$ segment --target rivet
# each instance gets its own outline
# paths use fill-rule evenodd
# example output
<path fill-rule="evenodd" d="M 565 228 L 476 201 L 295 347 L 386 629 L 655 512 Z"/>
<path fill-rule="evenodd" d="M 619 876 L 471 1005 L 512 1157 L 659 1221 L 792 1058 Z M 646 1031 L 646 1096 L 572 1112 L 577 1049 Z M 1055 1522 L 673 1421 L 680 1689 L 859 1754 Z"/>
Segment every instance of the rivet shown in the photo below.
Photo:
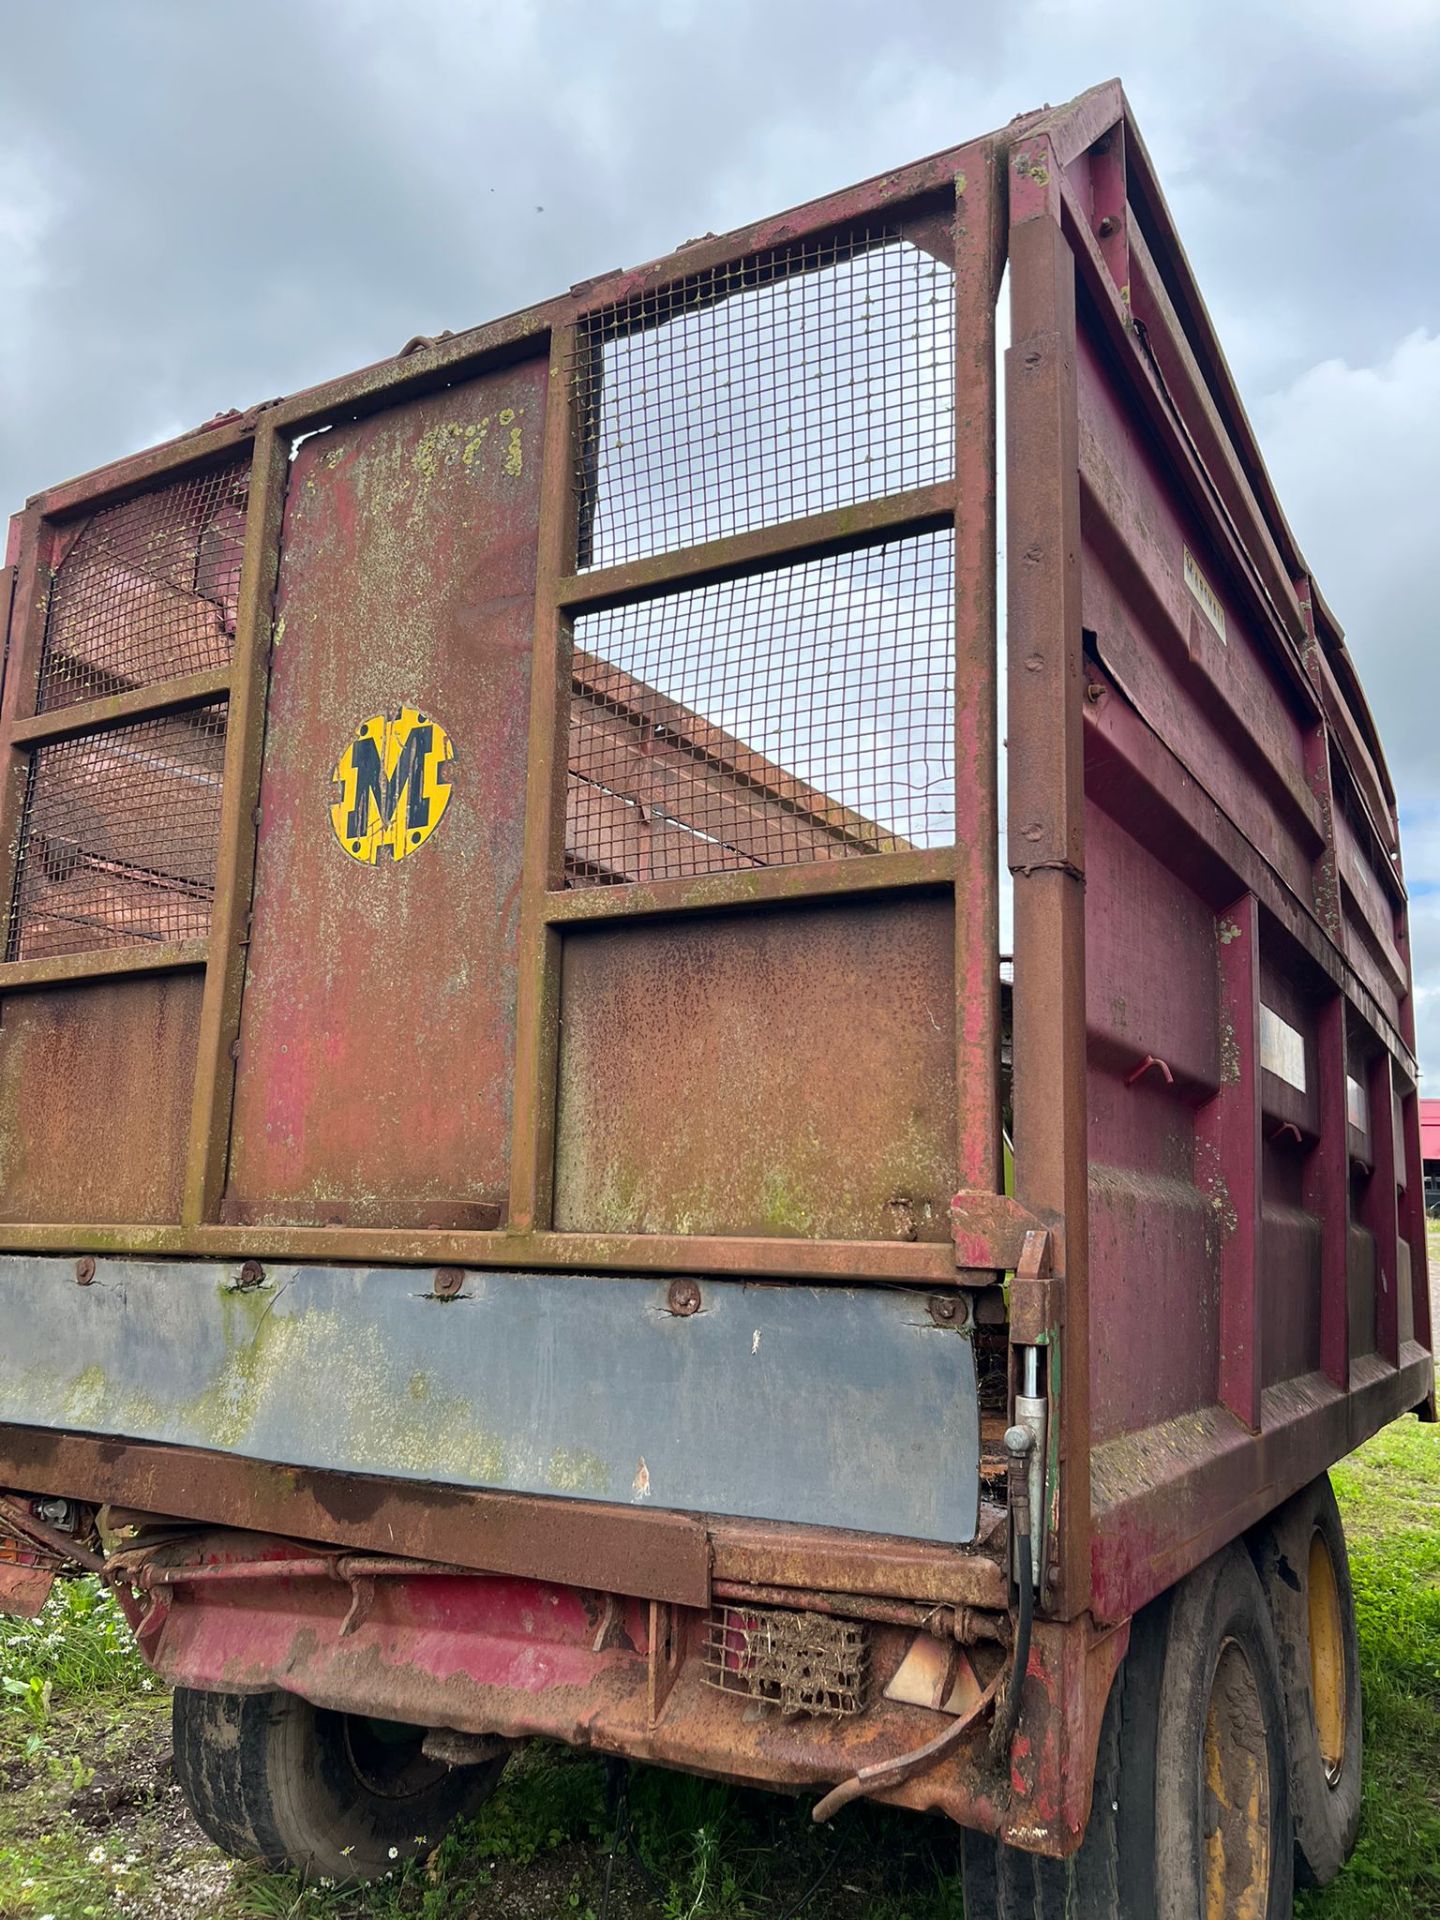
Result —
<path fill-rule="evenodd" d="M 75 1267 L 75 1276 L 77 1284 L 81 1286 L 88 1286 L 93 1283 L 95 1272 L 95 1261 L 93 1257 L 87 1255 L 77 1259 Z"/>
<path fill-rule="evenodd" d="M 701 1305 L 701 1291 L 694 1279 L 676 1279 L 670 1283 L 667 1299 L 670 1312 L 681 1317 L 688 1317 L 696 1313 Z"/>
<path fill-rule="evenodd" d="M 243 1262 L 240 1268 L 236 1283 L 239 1290 L 250 1290 L 261 1286 L 265 1279 L 265 1269 L 259 1261 L 251 1259 Z"/>

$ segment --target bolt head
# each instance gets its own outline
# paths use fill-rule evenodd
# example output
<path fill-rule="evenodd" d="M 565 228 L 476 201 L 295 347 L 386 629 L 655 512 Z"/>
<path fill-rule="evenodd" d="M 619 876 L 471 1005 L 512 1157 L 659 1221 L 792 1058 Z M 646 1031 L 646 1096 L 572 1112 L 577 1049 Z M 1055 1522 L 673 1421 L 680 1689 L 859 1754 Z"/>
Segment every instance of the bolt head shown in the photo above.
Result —
<path fill-rule="evenodd" d="M 265 1269 L 259 1261 L 251 1259 L 242 1263 L 237 1279 L 237 1286 L 242 1290 L 248 1290 L 259 1287 L 265 1281 Z"/>
<path fill-rule="evenodd" d="M 95 1272 L 95 1259 L 89 1255 L 78 1258 L 75 1265 L 75 1276 L 77 1284 L 81 1286 L 87 1286 L 93 1283 Z"/>
<path fill-rule="evenodd" d="M 440 1299 L 452 1299 L 459 1295 L 463 1287 L 466 1276 L 464 1270 L 457 1267 L 442 1267 L 435 1270 L 433 1281 L 433 1294 Z"/>
<path fill-rule="evenodd" d="M 701 1305 L 701 1292 L 698 1283 L 692 1279 L 676 1279 L 670 1283 L 667 1298 L 668 1309 L 671 1313 L 681 1317 L 688 1317 L 696 1313 Z"/>
<path fill-rule="evenodd" d="M 929 1305 L 929 1313 L 935 1323 L 942 1326 L 952 1326 L 963 1319 L 960 1300 L 952 1295 L 937 1295 L 930 1298 Z"/>

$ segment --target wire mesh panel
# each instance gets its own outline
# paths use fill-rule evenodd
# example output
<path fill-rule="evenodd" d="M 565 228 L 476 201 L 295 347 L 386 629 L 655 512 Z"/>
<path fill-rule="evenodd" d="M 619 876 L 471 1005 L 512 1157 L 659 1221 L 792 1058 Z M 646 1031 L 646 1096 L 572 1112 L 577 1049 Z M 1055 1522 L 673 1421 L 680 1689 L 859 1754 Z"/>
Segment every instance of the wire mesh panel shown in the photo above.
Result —
<path fill-rule="evenodd" d="M 567 875 L 571 886 L 614 884 L 948 845 L 954 833 L 953 712 L 953 531 L 946 529 L 588 613 L 575 620 L 567 804 Z"/>
<path fill-rule="evenodd" d="M 190 673 L 225 668 L 232 656 L 249 479 L 249 457 L 145 493 L 94 514 L 59 560 L 50 597 L 40 668 L 37 711 L 52 710 Z"/>
<path fill-rule="evenodd" d="M 867 1702 L 869 1636 L 863 1624 L 819 1614 L 721 1604 L 710 1613 L 705 1649 L 705 1679 L 720 1691 L 741 1693 L 773 1705 L 781 1714 L 843 1718 L 862 1712 Z"/>
<path fill-rule="evenodd" d="M 950 479 L 954 470 L 954 277 L 950 265 L 896 233 L 881 230 L 829 239 L 720 266 L 629 304 L 601 310 L 581 325 L 577 348 L 579 565 L 615 564 Z"/>
<path fill-rule="evenodd" d="M 89 950 L 202 939 L 209 933 L 219 828 L 227 708 L 222 701 L 189 712 L 152 718 L 40 747 L 33 754 L 23 817 L 7 944 L 8 960 L 27 960 Z"/>

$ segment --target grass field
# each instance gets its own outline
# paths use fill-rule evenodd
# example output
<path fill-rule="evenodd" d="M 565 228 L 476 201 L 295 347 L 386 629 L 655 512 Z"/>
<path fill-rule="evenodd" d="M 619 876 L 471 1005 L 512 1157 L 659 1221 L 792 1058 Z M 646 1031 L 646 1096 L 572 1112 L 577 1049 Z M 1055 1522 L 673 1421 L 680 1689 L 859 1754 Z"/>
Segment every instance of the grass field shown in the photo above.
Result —
<path fill-rule="evenodd" d="M 542 1915 L 595 1916 L 602 1910 L 613 1820 L 603 1762 L 539 1745 L 519 1757 L 480 1820 L 394 1879 L 357 1895 L 233 1866 L 206 1843 L 185 1812 L 170 1771 L 168 1701 L 133 1653 L 113 1603 L 86 1582 L 61 1589 L 37 1623 L 0 1622 L 0 1920 L 184 1920 L 541 1920 Z M 1429 1920 L 1440 1915 L 1440 1430 L 1405 1418 L 1334 1471 L 1351 1546 L 1364 1674 L 1367 1772 L 1363 1828 L 1354 1860 L 1332 1888 L 1300 1898 L 1301 1920 Z M 805 1806 L 636 1768 L 629 1789 L 635 1852 L 614 1861 L 611 1920 L 783 1920 L 797 1913 L 861 1920 L 962 1920 L 954 1836 L 939 1823 L 858 1805 L 823 1833 L 810 1824 Z"/>

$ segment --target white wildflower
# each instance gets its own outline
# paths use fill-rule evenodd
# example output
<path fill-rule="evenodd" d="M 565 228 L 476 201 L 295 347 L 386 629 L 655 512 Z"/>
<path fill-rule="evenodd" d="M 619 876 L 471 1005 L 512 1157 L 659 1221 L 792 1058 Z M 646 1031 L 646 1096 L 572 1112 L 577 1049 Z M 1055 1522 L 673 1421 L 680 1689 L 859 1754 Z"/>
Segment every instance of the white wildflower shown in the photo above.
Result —
<path fill-rule="evenodd" d="M 107 1858 L 105 1850 L 102 1846 L 97 1845 L 91 1849 L 88 1855 L 89 1864 L 96 1865 L 104 1864 Z"/>

